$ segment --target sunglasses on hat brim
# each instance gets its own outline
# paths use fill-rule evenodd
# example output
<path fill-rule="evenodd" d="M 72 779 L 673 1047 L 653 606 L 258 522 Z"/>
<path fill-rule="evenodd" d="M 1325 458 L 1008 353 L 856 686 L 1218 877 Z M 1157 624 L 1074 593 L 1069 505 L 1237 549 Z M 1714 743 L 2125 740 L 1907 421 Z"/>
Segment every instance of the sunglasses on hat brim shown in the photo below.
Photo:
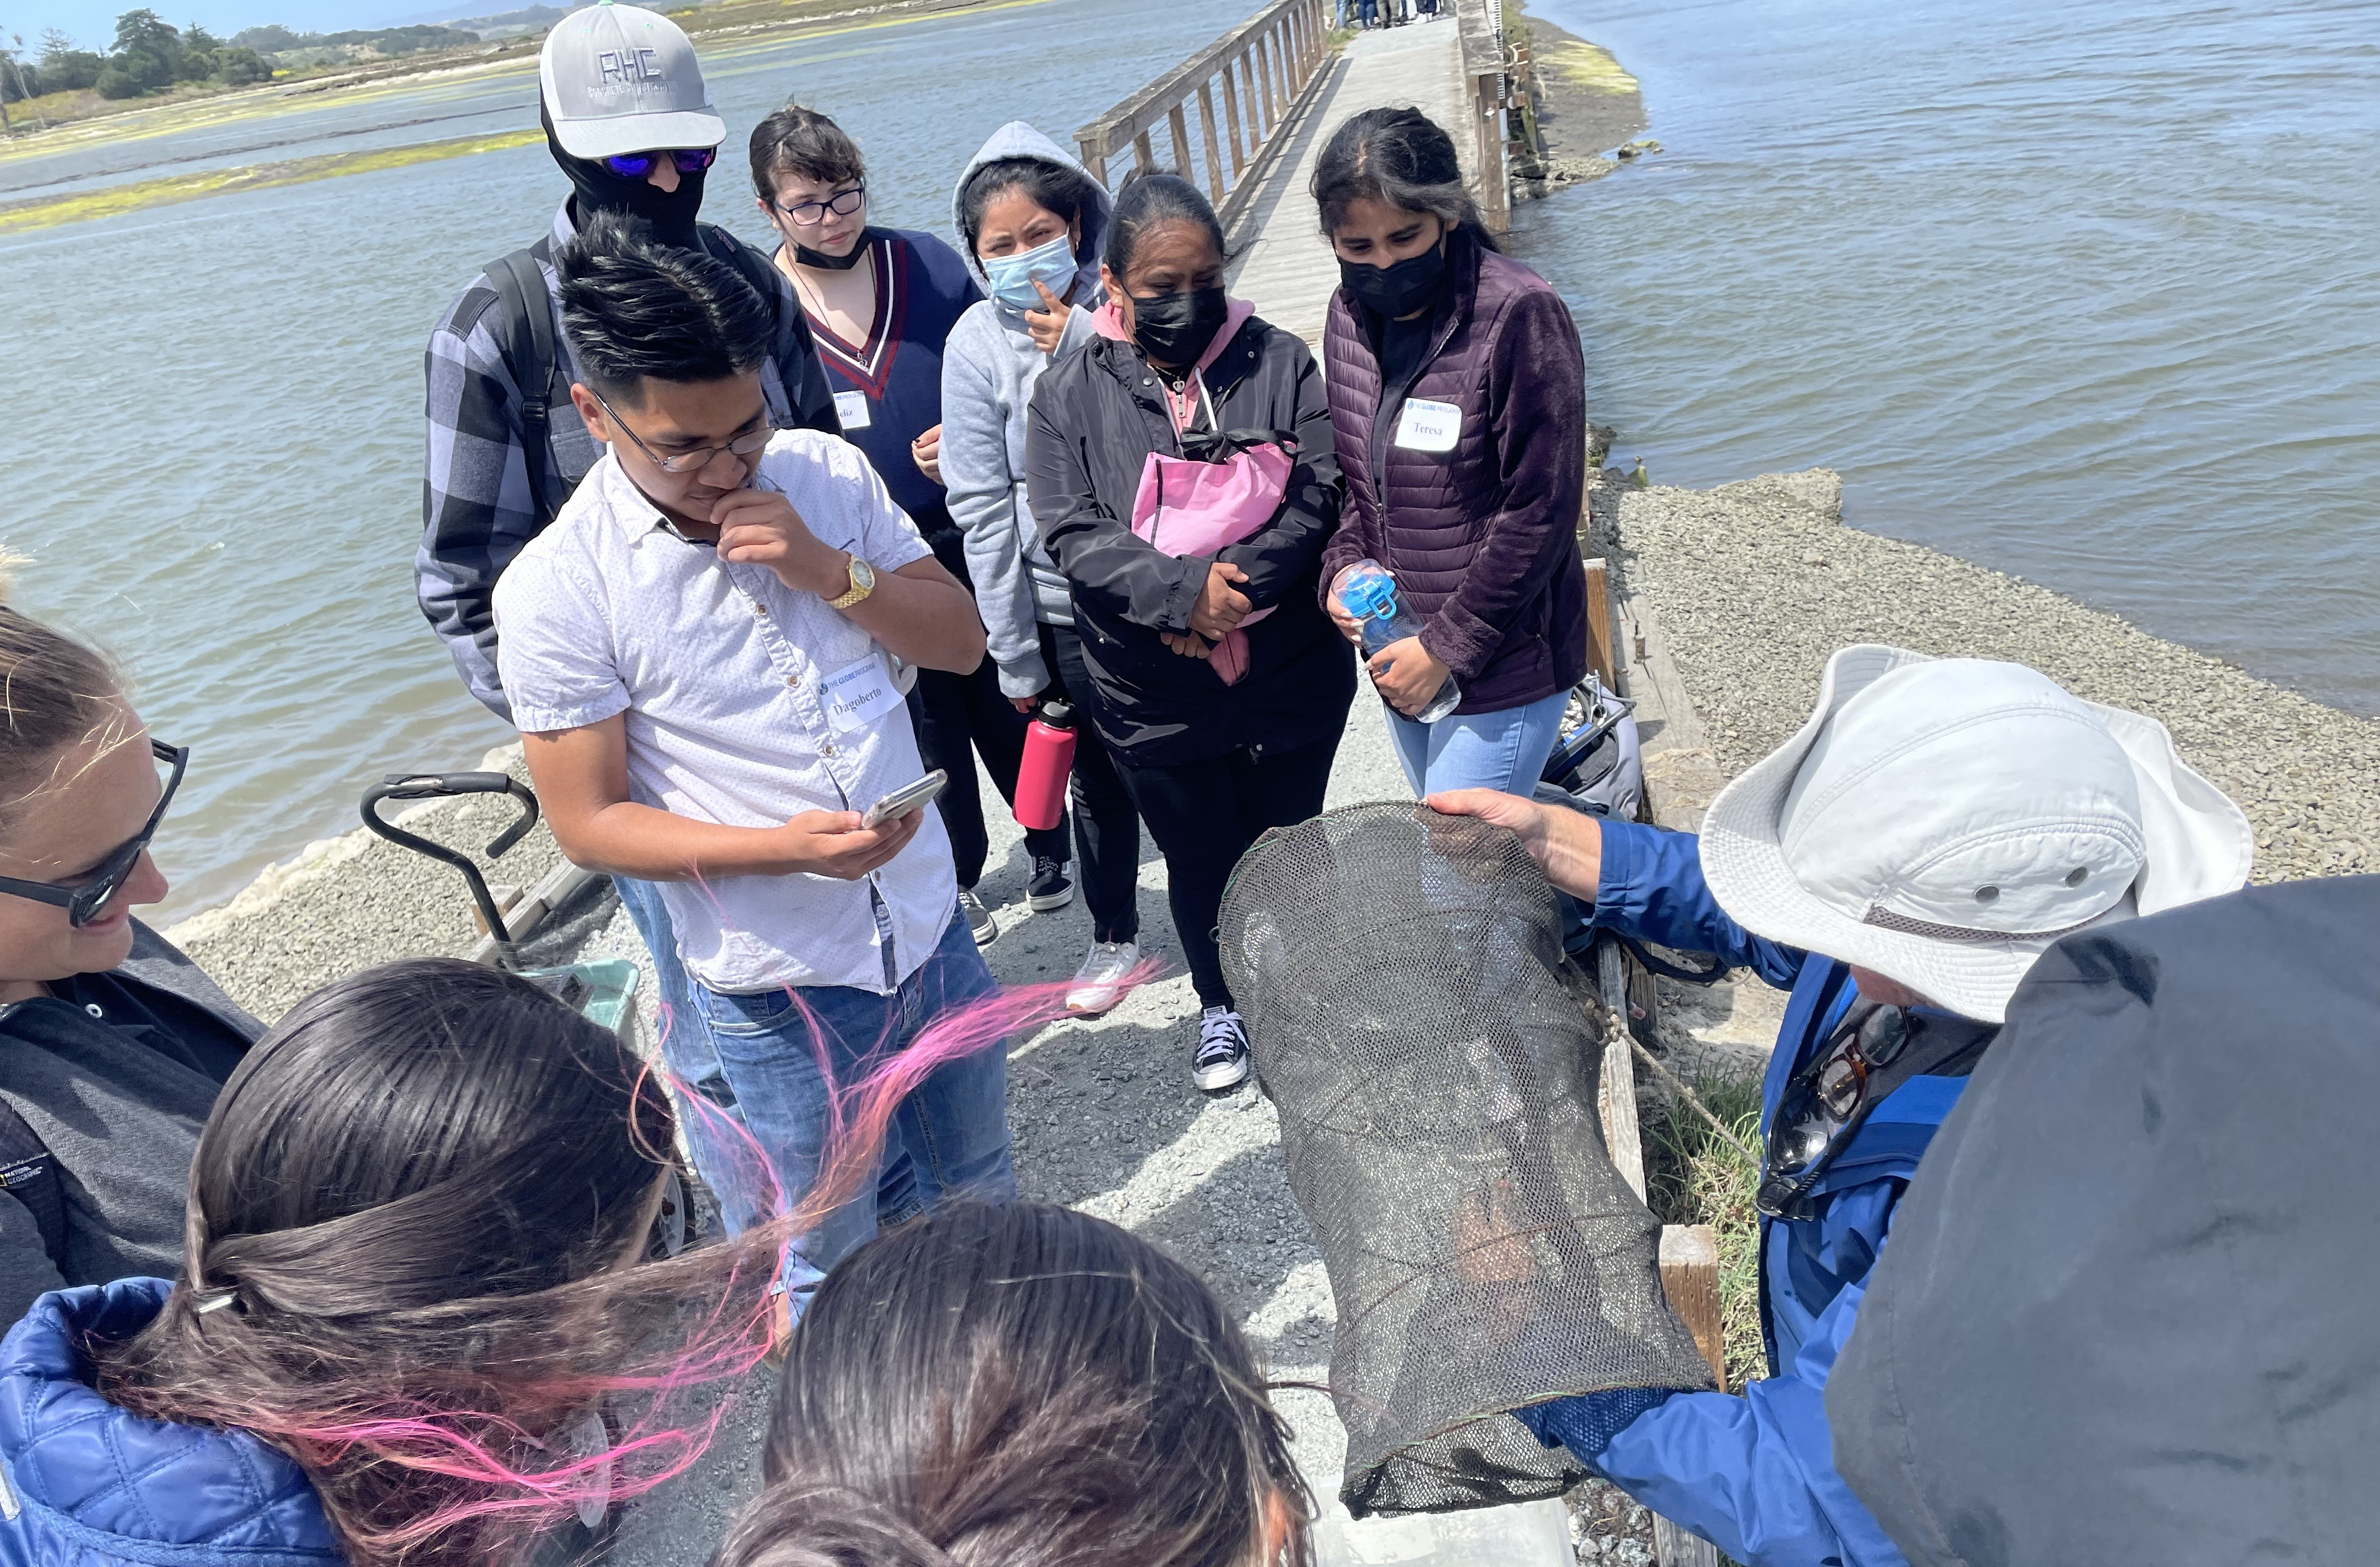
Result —
<path fill-rule="evenodd" d="M 639 179 L 650 176 L 661 157 L 668 156 L 681 175 L 699 173 L 712 165 L 717 154 L 715 147 L 647 152 L 613 155 L 601 160 L 612 174 L 625 179 Z"/>

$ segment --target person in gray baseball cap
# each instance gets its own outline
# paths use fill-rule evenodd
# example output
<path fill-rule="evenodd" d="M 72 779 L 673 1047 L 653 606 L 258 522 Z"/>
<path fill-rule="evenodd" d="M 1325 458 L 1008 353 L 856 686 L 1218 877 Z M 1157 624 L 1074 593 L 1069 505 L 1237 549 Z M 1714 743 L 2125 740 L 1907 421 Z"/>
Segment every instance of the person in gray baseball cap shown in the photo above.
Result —
<path fill-rule="evenodd" d="M 426 352 L 427 433 L 423 534 L 416 560 L 417 598 L 474 696 L 508 723 L 511 716 L 496 673 L 492 592 L 499 575 L 552 518 L 602 453 L 570 401 L 579 370 L 562 326 L 553 257 L 599 213 L 623 213 L 642 222 L 663 244 L 731 261 L 773 310 L 773 339 L 760 376 L 769 419 L 778 428 L 840 432 L 831 389 L 792 285 L 766 257 L 720 227 L 698 223 L 706 176 L 727 128 L 710 102 L 691 42 L 676 23 L 653 11 L 604 0 L 567 16 L 548 32 L 540 56 L 540 114 L 551 154 L 571 185 L 543 240 L 488 263 L 432 331 Z M 690 1015 L 676 945 L 656 888 L 615 878 L 620 895 L 656 962 L 661 1002 L 672 1016 Z M 672 1069 L 698 1091 L 726 1092 L 717 1061 L 685 1058 L 703 1037 L 698 1029 L 670 1030 Z M 698 1171 L 722 1181 L 729 1161 L 696 1148 Z"/>

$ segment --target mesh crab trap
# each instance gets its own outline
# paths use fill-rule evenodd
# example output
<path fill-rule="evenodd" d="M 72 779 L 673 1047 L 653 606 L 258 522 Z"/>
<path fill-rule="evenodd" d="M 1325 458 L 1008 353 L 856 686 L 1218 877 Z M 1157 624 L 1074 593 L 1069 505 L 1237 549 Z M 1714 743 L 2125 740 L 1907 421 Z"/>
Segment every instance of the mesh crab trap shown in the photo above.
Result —
<path fill-rule="evenodd" d="M 1330 1390 L 1350 1439 L 1342 1498 L 1352 1514 L 1445 1512 L 1558 1496 L 1585 1473 L 1565 1450 L 1546 1448 L 1509 1412 L 1550 1399 L 1623 1387 L 1709 1387 L 1709 1371 L 1658 1281 L 1658 1221 L 1622 1180 L 1607 1152 L 1596 1109 L 1603 1009 L 1583 979 L 1565 967 L 1559 913 L 1549 885 L 1511 832 L 1407 804 L 1344 808 L 1265 836 L 1234 869 L 1219 921 L 1226 975 L 1248 1026 L 1259 1083 L 1279 1109 L 1289 1184 L 1320 1245 L 1338 1308 Z"/>

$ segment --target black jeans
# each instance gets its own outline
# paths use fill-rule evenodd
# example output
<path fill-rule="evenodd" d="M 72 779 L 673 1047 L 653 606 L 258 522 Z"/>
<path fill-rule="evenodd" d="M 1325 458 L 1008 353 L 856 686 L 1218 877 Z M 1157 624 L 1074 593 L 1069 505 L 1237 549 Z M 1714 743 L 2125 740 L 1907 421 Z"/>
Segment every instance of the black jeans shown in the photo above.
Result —
<path fill-rule="evenodd" d="M 1097 734 L 1080 694 L 1093 689 L 1076 630 L 1043 623 L 1038 627 L 1042 656 L 1052 681 L 1043 695 L 1066 701 L 1075 710 L 1077 739 L 1069 784 L 1084 899 L 1093 917 L 1095 941 L 1120 942 L 1136 940 L 1138 926 L 1136 897 L 1140 820 L 1113 759 Z"/>
<path fill-rule="evenodd" d="M 1305 820 L 1320 811 L 1340 736 L 1336 735 L 1289 751 L 1258 755 L 1243 748 L 1212 759 L 1177 766 L 1122 766 L 1123 783 L 1166 859 L 1173 919 L 1201 1004 L 1207 1006 L 1233 1004 L 1220 968 L 1216 926 L 1225 884 L 1239 858 L 1264 831 Z"/>
<path fill-rule="evenodd" d="M 969 890 L 981 879 L 990 847 L 973 753 L 978 753 L 1002 798 L 1012 806 L 1028 721 L 1001 694 L 997 666 L 988 658 L 972 673 L 965 675 L 922 668 L 908 700 L 925 767 L 944 769 L 951 780 L 937 802 L 952 844 L 959 886 Z M 1070 857 L 1067 822 L 1062 819 L 1053 829 L 1026 831 L 1025 842 L 1030 856 L 1065 861 Z"/>

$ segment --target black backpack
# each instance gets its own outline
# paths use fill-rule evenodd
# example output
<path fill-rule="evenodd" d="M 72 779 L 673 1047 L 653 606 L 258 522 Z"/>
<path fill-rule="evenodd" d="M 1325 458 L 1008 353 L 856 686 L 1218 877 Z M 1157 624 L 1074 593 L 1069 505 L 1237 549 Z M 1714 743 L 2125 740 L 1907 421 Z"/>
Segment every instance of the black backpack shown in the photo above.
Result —
<path fill-rule="evenodd" d="M 540 263 L 552 263 L 552 237 L 491 261 L 483 271 L 494 289 L 501 318 L 495 332 L 520 387 L 523 444 L 528 483 L 540 528 L 551 521 L 576 484 L 552 469 L 549 412 L 556 402 L 569 403 L 567 382 L 556 389 L 555 379 L 564 362 Z M 770 305 L 773 319 L 781 307 L 774 267 L 767 258 L 716 225 L 698 225 L 698 232 L 711 257 L 732 263 Z"/>

